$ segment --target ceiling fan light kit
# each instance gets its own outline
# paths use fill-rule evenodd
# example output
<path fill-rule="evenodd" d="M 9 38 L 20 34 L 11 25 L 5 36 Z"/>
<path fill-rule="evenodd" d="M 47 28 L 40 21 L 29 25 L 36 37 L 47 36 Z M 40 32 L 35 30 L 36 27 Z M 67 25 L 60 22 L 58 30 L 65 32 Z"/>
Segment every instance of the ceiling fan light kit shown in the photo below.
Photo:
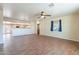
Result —
<path fill-rule="evenodd" d="M 41 18 L 44 18 L 46 16 L 41 16 Z"/>
<path fill-rule="evenodd" d="M 46 14 L 43 10 L 40 14 L 40 18 L 44 18 L 45 20 L 46 17 L 50 17 L 51 15 Z"/>

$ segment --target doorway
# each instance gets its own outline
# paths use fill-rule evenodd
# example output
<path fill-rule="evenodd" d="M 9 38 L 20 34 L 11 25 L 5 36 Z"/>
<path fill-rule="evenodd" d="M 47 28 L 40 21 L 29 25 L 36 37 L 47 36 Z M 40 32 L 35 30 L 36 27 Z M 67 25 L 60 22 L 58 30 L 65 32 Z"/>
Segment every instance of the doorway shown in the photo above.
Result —
<path fill-rule="evenodd" d="M 37 35 L 40 35 L 40 24 L 37 24 Z"/>
<path fill-rule="evenodd" d="M 37 35 L 40 35 L 40 23 L 41 22 L 37 21 Z"/>

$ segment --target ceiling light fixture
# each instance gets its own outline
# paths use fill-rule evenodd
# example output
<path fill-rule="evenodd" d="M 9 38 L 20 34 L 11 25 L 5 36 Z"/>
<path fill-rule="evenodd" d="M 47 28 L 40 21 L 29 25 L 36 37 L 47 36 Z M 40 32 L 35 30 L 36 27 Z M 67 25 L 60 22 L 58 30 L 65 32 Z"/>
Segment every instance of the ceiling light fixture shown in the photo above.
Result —
<path fill-rule="evenodd" d="M 44 18 L 44 16 L 41 16 L 41 18 Z"/>

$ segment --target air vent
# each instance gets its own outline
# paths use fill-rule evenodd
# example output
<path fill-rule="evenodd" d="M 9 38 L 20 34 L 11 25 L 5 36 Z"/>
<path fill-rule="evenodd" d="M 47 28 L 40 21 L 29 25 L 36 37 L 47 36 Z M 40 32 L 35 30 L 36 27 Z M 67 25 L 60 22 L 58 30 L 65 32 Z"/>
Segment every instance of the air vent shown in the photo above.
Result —
<path fill-rule="evenodd" d="M 54 6 L 54 3 L 51 3 L 47 6 L 52 7 Z"/>

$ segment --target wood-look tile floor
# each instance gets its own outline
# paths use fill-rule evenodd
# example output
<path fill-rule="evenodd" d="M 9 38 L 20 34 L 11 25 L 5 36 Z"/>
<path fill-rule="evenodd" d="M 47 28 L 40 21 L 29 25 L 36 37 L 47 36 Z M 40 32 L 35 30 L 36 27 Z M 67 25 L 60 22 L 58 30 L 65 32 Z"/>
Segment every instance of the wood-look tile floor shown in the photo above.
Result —
<path fill-rule="evenodd" d="M 79 55 L 79 42 L 72 41 L 63 39 L 61 39 L 53 37 L 44 36 L 32 35 L 28 35 L 24 36 L 20 36 L 14 37 L 10 39 L 5 41 L 4 48 L 4 53 L 8 55 L 8 54 L 11 55 Z"/>

